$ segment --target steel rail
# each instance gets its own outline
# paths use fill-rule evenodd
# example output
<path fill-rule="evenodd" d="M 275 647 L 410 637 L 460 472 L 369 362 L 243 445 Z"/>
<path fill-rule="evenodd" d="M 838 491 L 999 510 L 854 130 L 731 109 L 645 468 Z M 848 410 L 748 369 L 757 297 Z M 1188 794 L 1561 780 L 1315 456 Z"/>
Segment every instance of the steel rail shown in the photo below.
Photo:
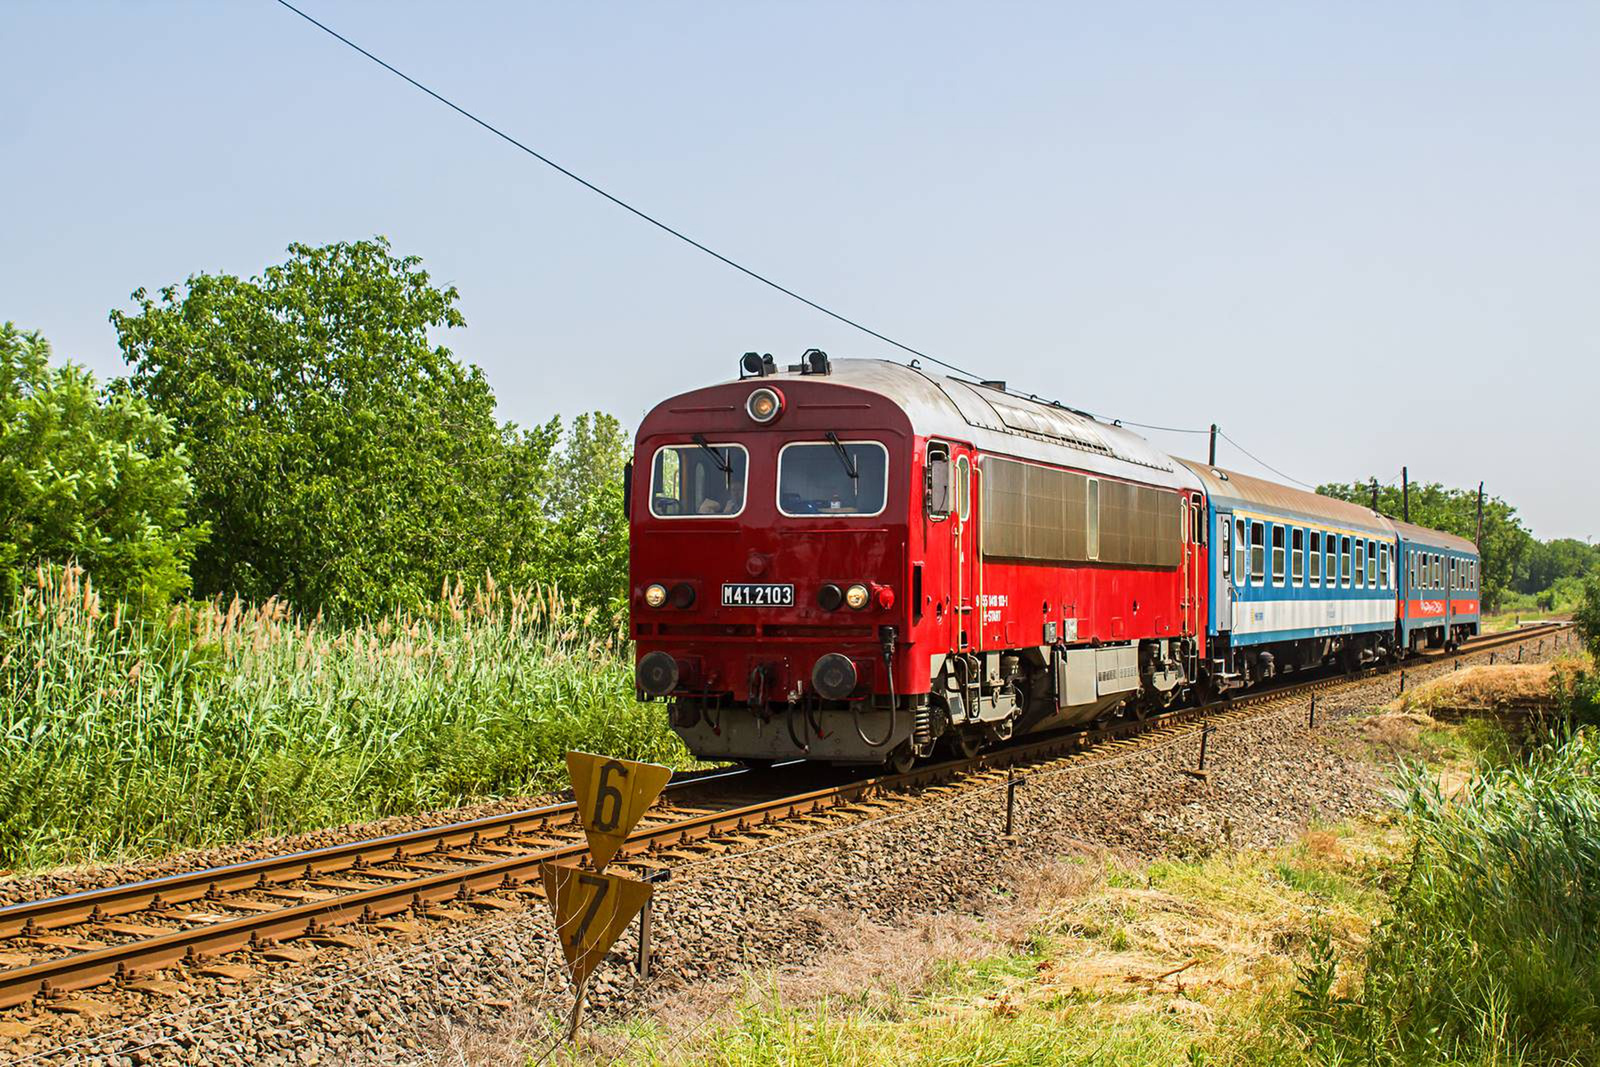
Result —
<path fill-rule="evenodd" d="M 582 839 L 522 854 L 255 914 L 0 971 L 0 1009 L 24 1003 L 37 996 L 81 989 L 246 948 L 266 948 L 279 941 L 326 936 L 332 928 L 356 922 L 374 922 L 411 910 L 425 915 L 430 905 L 497 890 L 541 895 L 537 872 L 543 862 L 582 858 L 588 850 Z M 1277 703 L 1309 690 L 1352 685 L 1405 667 L 1404 661 L 1361 673 L 1292 683 L 1201 706 L 1179 709 L 1142 720 L 1126 720 L 1093 730 L 1063 732 L 963 759 L 918 767 L 905 774 L 877 776 L 634 830 L 618 856 L 623 859 L 752 827 L 966 775 L 1054 758 L 1110 741 L 1159 731 L 1263 704 Z M 541 826 L 574 810 L 568 803 L 296 854 L 13 906 L 0 911 L 11 935 L 126 913 L 112 910 L 142 899 L 146 909 L 182 900 L 205 899 L 233 889 L 256 888 L 264 875 L 282 881 L 317 875 L 316 860 L 337 858 L 350 870 L 359 856 L 366 862 L 403 861 L 450 844 L 469 847 L 482 839 L 481 830 L 534 823 Z M 1476 638 L 1460 654 L 1471 654 L 1540 637 L 1563 627 L 1556 624 Z M 679 788 L 734 774 L 685 778 Z M 25 912 L 35 924 L 30 928 L 13 920 Z M 1428 659 L 1446 658 L 1456 653 L 1433 652 Z"/>
<path fill-rule="evenodd" d="M 439 850 L 507 839 L 523 832 L 547 831 L 552 823 L 576 815 L 576 804 L 568 801 L 537 808 L 496 814 L 442 826 L 436 826 L 205 869 L 0 907 L 0 939 L 143 911 L 150 908 L 212 898 L 227 892 L 258 888 L 357 869 L 368 864 L 403 861 Z M 675 791 L 749 774 L 746 769 L 737 768 L 676 778 L 662 792 Z"/>

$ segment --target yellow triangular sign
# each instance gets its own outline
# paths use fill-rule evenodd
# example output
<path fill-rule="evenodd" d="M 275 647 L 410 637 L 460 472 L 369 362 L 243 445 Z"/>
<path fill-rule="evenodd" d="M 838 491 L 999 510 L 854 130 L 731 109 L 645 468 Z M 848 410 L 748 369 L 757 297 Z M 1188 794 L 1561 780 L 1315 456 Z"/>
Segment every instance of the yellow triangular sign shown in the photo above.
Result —
<path fill-rule="evenodd" d="M 608 874 L 596 873 L 545 862 L 541 867 L 547 897 L 554 914 L 558 936 L 575 986 L 581 989 L 614 943 L 651 896 L 653 888 L 651 884 Z"/>
<path fill-rule="evenodd" d="M 580 821 L 585 831 L 595 871 L 603 871 L 649 805 L 654 801 L 671 777 L 670 769 L 663 766 L 570 751 L 566 757 Z"/>

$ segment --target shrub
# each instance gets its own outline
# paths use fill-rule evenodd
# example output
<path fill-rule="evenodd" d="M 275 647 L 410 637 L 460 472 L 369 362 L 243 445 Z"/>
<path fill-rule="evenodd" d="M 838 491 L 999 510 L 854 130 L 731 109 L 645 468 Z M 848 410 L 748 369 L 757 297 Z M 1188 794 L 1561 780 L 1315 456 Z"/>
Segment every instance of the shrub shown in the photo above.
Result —
<path fill-rule="evenodd" d="M 1598 734 L 1585 729 L 1548 743 L 1523 763 L 1483 769 L 1467 789 L 1450 799 L 1442 795 L 1434 778 L 1420 767 L 1407 771 L 1408 819 L 1416 849 L 1409 869 L 1391 897 L 1392 915 L 1379 928 L 1368 953 L 1362 996 L 1343 1011 L 1336 1030 L 1342 1039 L 1328 1058 L 1386 1063 L 1590 1063 L 1600 1052 L 1600 744 Z"/>

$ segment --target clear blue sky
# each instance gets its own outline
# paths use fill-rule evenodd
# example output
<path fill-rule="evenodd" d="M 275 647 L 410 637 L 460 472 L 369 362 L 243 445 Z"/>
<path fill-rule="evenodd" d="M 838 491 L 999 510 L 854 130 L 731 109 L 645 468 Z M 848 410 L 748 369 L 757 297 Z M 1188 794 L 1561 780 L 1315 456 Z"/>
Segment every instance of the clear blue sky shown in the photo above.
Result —
<path fill-rule="evenodd" d="M 389 4 L 304 0 L 309 11 L 594 181 L 801 291 L 950 361 L 1101 414 L 1179 427 L 1218 423 L 1254 454 L 1308 483 L 1378 474 L 1487 486 L 1516 504 L 1539 537 L 1600 535 L 1594 466 L 1600 411 L 1600 9 L 1591 4 L 961 4 L 909 3 Z M 600 407 L 632 424 L 664 394 L 727 376 L 747 348 L 791 358 L 813 344 L 841 357 L 894 353 L 684 247 L 490 137 L 270 2 L 97 4 L 8 0 L 0 11 L 1 318 L 46 331 L 59 353 L 111 375 L 122 368 L 106 314 L 132 291 L 215 270 L 249 274 L 282 257 L 286 244 L 384 235 L 460 290 L 468 326 L 447 342 L 490 377 L 505 417 L 528 422 Z M 1203 439 L 1154 434 L 1163 446 L 1196 455 Z M 1259 470 L 1224 443 L 1223 462 Z"/>

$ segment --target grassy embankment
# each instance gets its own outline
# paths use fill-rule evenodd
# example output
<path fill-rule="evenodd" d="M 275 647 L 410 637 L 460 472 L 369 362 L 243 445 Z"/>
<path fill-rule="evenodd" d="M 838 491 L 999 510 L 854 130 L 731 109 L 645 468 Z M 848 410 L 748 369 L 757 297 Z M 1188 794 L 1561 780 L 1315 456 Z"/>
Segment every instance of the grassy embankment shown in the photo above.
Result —
<path fill-rule="evenodd" d="M 1373 732 L 1412 759 L 1398 775 L 1404 806 L 1392 819 L 1313 831 L 1292 848 L 1128 865 L 1106 857 L 1060 864 L 1046 872 L 1027 907 L 989 919 L 969 944 L 909 970 L 903 960 L 929 948 L 912 935 L 875 953 L 897 961 L 886 979 L 869 954 L 840 962 L 835 976 L 798 982 L 755 976 L 733 1011 L 684 1040 L 647 1030 L 631 1033 L 636 1062 L 755 1065 L 850 1064 L 1366 1064 L 1577 1065 L 1600 1061 L 1600 738 L 1592 729 L 1523 748 L 1481 720 L 1451 726 L 1414 717 L 1427 696 Z"/>
<path fill-rule="evenodd" d="M 621 631 L 548 593 L 453 587 L 429 610 L 342 629 L 298 619 L 284 603 L 187 606 L 161 624 L 139 623 L 101 602 L 78 572 L 40 578 L 0 625 L 0 870 L 159 852 L 460 804 L 471 799 L 564 787 L 563 752 L 576 747 L 686 766 L 689 759 L 658 711 L 636 705 Z"/>

